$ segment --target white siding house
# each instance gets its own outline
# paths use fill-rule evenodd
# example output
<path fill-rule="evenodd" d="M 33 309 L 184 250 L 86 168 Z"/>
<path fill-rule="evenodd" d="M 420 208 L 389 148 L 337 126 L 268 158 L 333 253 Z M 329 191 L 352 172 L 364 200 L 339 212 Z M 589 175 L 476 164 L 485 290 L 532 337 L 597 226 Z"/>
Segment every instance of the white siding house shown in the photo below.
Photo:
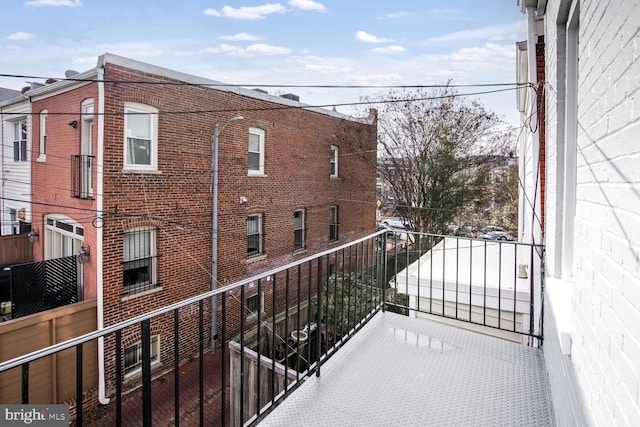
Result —
<path fill-rule="evenodd" d="M 544 352 L 551 387 L 555 418 L 558 425 L 640 425 L 640 143 L 638 139 L 640 128 L 640 3 L 622 0 L 518 0 L 518 4 L 529 19 L 529 39 L 544 35 L 546 139 L 545 235 L 546 258 Z M 533 134 L 528 134 L 535 145 L 539 141 Z M 520 171 L 523 175 L 530 174 L 532 169 Z"/>
<path fill-rule="evenodd" d="M 0 186 L 0 218 L 1 224 L 0 231 L 2 235 L 17 234 L 21 232 L 21 227 L 31 223 L 31 132 L 32 126 L 31 107 L 28 96 L 21 95 L 15 98 L 0 103 L 0 113 L 2 130 L 1 134 L 2 144 L 0 168 L 2 179 Z"/>

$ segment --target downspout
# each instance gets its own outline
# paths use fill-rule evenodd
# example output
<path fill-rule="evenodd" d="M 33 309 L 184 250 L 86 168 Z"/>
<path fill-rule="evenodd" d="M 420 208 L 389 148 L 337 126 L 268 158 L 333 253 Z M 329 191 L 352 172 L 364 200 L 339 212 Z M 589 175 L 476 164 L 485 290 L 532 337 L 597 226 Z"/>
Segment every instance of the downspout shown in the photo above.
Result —
<path fill-rule="evenodd" d="M 536 219 L 540 220 L 538 213 L 540 213 L 540 183 L 541 179 L 540 174 L 540 143 L 537 104 L 532 102 L 533 111 L 529 120 L 529 125 L 532 130 L 531 136 L 532 140 L 532 179 L 533 177 L 531 200 L 533 201 L 530 229 L 531 243 L 541 244 L 541 227 L 536 224 Z M 537 72 L 536 43 L 537 37 L 535 15 L 536 11 L 535 7 L 531 6 L 526 8 L 527 14 L 527 23 L 528 35 L 527 39 L 528 73 L 529 81 L 533 86 L 528 89 L 532 92 L 532 100 L 536 100 L 537 84 Z"/>
<path fill-rule="evenodd" d="M 103 208 L 103 176 L 104 148 L 104 64 L 100 57 L 97 68 L 98 90 L 98 119 L 97 164 L 96 173 L 97 191 L 96 198 L 98 219 L 102 216 Z M 99 331 L 104 328 L 104 312 L 103 308 L 104 304 L 103 289 L 103 227 L 97 227 L 97 249 L 96 253 L 97 257 L 97 272 L 96 276 L 97 284 L 97 327 Z M 101 404 L 106 405 L 111 401 L 106 395 L 105 372 L 104 337 L 98 338 L 98 366 L 99 376 L 98 399 Z"/>

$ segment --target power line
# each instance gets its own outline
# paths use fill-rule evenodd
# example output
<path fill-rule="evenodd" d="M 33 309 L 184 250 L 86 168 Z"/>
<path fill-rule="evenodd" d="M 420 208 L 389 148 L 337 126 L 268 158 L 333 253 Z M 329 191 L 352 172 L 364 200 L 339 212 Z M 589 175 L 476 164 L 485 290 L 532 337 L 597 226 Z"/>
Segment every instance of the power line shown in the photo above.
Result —
<path fill-rule="evenodd" d="M 117 80 L 111 79 L 88 79 L 68 77 L 62 78 L 42 76 L 27 75 L 0 73 L 0 77 L 28 79 L 34 79 L 46 81 L 64 81 L 93 83 L 126 84 L 135 84 L 177 86 L 212 87 L 227 87 L 238 88 L 257 87 L 280 88 L 317 88 L 340 89 L 413 89 L 456 88 L 481 87 L 520 86 L 525 86 L 529 83 L 523 82 L 490 83 L 470 84 L 417 84 L 395 85 L 357 85 L 313 84 L 264 84 L 260 83 L 242 84 L 235 84 L 218 82 L 206 83 L 195 83 L 180 81 Z"/>
<path fill-rule="evenodd" d="M 375 100 L 351 102 L 309 105 L 305 104 L 295 106 L 289 105 L 282 105 L 266 107 L 236 108 L 201 110 L 168 111 L 146 112 L 94 112 L 93 115 L 112 116 L 139 115 L 177 115 L 200 114 L 211 114 L 268 111 L 291 110 L 306 110 L 318 108 L 327 108 L 351 106 L 378 105 L 413 102 L 418 102 L 451 98 L 456 98 L 497 93 L 509 91 L 519 90 L 519 86 L 499 89 L 462 93 L 455 93 L 443 95 L 414 98 L 407 98 L 387 100 Z M 8 115 L 23 116 L 25 115 L 38 116 L 46 113 L 36 112 L 4 112 L 1 114 Z M 47 111 L 47 115 L 60 115 L 75 116 L 85 114 L 81 112 L 55 112 Z"/>

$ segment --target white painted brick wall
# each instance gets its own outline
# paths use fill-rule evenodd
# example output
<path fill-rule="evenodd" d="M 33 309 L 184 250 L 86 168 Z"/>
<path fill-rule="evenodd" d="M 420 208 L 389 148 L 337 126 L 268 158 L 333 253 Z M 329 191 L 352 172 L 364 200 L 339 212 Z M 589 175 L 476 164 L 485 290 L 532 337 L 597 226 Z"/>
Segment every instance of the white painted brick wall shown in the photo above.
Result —
<path fill-rule="evenodd" d="M 558 357 L 549 329 L 545 329 L 545 356 L 549 372 L 565 372 L 567 389 L 576 387 L 569 379 L 574 374 L 587 411 L 587 417 L 595 425 L 640 425 L 640 104 L 640 6 L 637 0 L 581 0 L 579 33 L 578 136 L 576 206 L 572 317 L 572 355 L 569 361 Z M 557 85 L 557 40 L 556 23 L 562 0 L 549 0 L 545 17 L 547 92 L 547 250 L 550 275 L 561 269 L 555 264 L 557 247 L 555 243 L 556 231 L 562 226 L 557 203 L 562 177 L 556 176 L 559 169 L 557 133 L 564 125 L 557 123 L 557 101 L 554 89 Z"/>

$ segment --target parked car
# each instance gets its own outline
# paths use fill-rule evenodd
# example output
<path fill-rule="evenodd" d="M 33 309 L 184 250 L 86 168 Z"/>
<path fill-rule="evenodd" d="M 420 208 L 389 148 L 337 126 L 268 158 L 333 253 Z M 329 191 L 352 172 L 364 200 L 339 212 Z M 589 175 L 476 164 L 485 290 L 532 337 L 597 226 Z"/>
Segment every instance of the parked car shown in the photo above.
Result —
<path fill-rule="evenodd" d="M 393 218 L 388 218 L 381 221 L 381 223 L 395 229 L 405 230 L 404 222 L 403 222 L 402 218 L 396 217 L 391 217 Z"/>
<path fill-rule="evenodd" d="M 492 232 L 506 232 L 506 230 L 504 228 L 496 226 L 491 225 L 480 228 L 479 231 L 478 229 L 479 234 L 484 234 Z"/>
<path fill-rule="evenodd" d="M 406 230 L 403 222 L 401 218 L 393 217 L 395 218 L 388 218 L 383 220 L 378 226 L 379 231 L 383 227 L 388 230 L 387 235 L 389 236 L 402 235 Z"/>
<path fill-rule="evenodd" d="M 491 231 L 484 233 L 479 236 L 479 238 L 490 240 L 494 240 L 511 241 L 515 240 L 514 238 L 509 232 L 505 231 L 499 231 L 495 230 L 497 231 Z"/>

